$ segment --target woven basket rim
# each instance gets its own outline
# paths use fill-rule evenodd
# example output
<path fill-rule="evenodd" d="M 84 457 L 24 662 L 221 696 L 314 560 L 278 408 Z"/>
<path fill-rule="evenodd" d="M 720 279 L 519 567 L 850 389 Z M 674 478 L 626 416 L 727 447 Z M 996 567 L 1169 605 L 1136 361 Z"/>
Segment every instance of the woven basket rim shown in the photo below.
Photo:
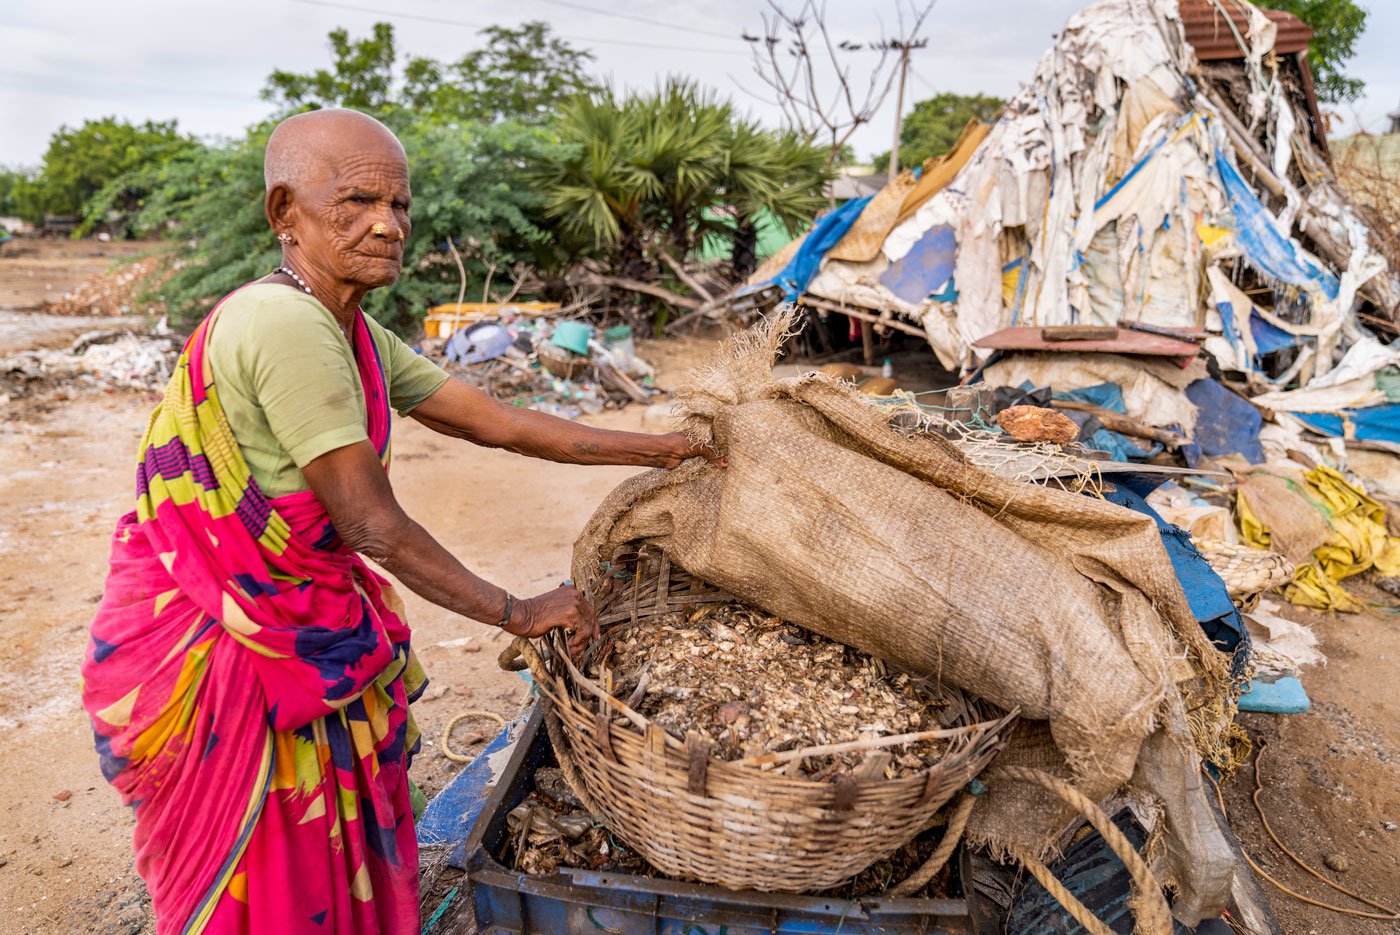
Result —
<path fill-rule="evenodd" d="M 567 681 L 563 674 L 550 673 L 553 684 L 547 687 L 541 684 L 540 689 L 550 703 L 563 708 L 560 695 L 568 694 L 568 681 L 585 686 L 589 694 L 596 698 L 608 698 L 607 704 L 640 730 L 638 736 L 645 739 L 648 728 L 656 728 L 664 737 L 667 752 L 688 758 L 691 748 L 660 725 L 626 705 L 622 700 L 610 695 L 593 680 L 582 674 L 570 661 L 566 667 Z M 1018 717 L 1020 711 L 1011 711 L 998 718 L 981 720 L 946 730 L 955 747 L 923 770 L 894 778 L 874 777 L 862 780 L 862 784 L 921 785 L 927 781 L 928 773 L 955 759 L 965 749 L 975 749 L 978 741 L 990 734 L 997 734 Z M 732 775 L 737 779 L 760 777 L 768 781 L 780 781 L 802 788 L 830 788 L 830 782 L 785 774 L 740 760 L 724 760 L 710 755 L 708 761 L 710 770 Z M 819 751 L 822 747 L 807 747 L 782 752 L 786 758 L 794 760 L 824 754 L 805 751 Z M 569 694 L 569 703 L 578 707 L 580 702 Z M 568 658 L 556 656 L 564 647 L 552 646 L 556 658 Z M 961 740 L 967 740 L 961 747 L 955 744 Z M 871 746 L 869 750 L 878 750 L 881 746 Z"/>
<path fill-rule="evenodd" d="M 550 684 L 539 686 L 549 702 L 559 707 L 565 695 L 575 704 L 581 704 L 569 689 L 574 686 L 608 706 L 645 737 L 652 728 L 663 734 L 666 750 L 687 758 L 693 754 L 690 746 L 658 724 L 609 693 L 574 664 L 568 651 L 566 637 L 556 629 L 546 639 L 551 654 L 545 664 Z M 926 768 L 894 779 L 875 777 L 860 780 L 863 786 L 925 784 L 931 772 L 940 770 L 946 763 L 955 763 L 962 752 L 975 750 L 979 742 L 989 735 L 998 735 L 1020 715 L 1018 709 L 996 717 L 984 717 L 956 727 L 940 730 L 954 744 Z M 710 755 L 707 768 L 740 779 L 780 780 L 799 788 L 830 788 L 831 782 L 788 775 L 747 762 L 751 759 L 724 760 Z M 780 752 L 785 761 L 823 755 L 819 752 L 826 744 Z M 700 582 L 661 553 L 663 574 L 674 569 Z M 916 742 L 911 739 L 882 746 L 877 742 L 862 748 L 870 751 Z M 725 600 L 739 600 L 719 591 Z M 624 551 L 643 553 L 644 547 Z M 600 582 L 614 580 L 608 576 L 596 580 Z M 621 624 L 615 623 L 603 629 L 610 629 Z M 563 667 L 558 666 L 555 660 L 563 660 Z"/>

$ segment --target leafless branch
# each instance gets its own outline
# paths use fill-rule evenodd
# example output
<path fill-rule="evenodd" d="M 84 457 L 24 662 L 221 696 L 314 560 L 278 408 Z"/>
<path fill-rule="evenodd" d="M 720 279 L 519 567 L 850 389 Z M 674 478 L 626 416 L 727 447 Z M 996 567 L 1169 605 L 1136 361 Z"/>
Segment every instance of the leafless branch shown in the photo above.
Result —
<path fill-rule="evenodd" d="M 762 37 L 748 37 L 753 57 L 753 71 L 773 93 L 787 123 L 810 140 L 824 134 L 830 139 L 832 161 L 855 132 L 874 118 L 891 92 L 906 52 L 924 47 L 928 41 L 919 35 L 937 0 L 911 0 L 908 18 L 902 0 L 895 0 L 896 30 L 891 36 L 881 24 L 881 39 L 870 43 L 836 38 L 828 25 L 826 0 L 802 0 L 792 11 L 784 7 L 784 0 L 768 0 L 769 10 L 762 15 L 764 26 Z M 850 55 L 871 51 L 879 54 L 870 70 L 863 94 L 856 89 Z M 784 61 L 779 50 L 786 52 L 790 61 Z"/>
<path fill-rule="evenodd" d="M 684 268 L 682 264 L 675 259 L 665 250 L 661 249 L 657 253 L 663 261 L 677 276 L 682 282 L 696 293 L 706 302 L 711 302 L 714 298 L 712 293 Z"/>

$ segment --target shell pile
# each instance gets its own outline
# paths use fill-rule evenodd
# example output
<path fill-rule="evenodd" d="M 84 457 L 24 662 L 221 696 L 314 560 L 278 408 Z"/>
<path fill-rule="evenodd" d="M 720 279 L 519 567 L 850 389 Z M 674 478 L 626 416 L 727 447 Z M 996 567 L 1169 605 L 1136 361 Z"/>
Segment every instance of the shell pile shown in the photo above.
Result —
<path fill-rule="evenodd" d="M 945 703 L 924 684 L 902 673 L 889 673 L 878 659 L 737 603 L 725 603 L 610 630 L 601 652 L 585 671 L 600 685 L 680 740 L 697 731 L 713 745 L 711 755 L 726 762 L 766 754 L 942 728 L 938 713 Z M 892 778 L 922 771 L 940 758 L 946 742 L 935 740 L 894 746 L 874 753 L 864 750 L 815 755 L 781 764 L 786 774 L 826 781 L 857 769 L 864 775 Z"/>

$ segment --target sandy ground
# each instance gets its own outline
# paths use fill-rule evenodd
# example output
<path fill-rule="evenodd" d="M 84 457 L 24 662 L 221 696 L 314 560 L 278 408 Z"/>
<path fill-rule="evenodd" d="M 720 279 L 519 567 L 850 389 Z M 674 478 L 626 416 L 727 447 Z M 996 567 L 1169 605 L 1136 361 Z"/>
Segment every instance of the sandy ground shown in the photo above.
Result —
<path fill-rule="evenodd" d="M 1326 616 L 1293 609 L 1284 615 L 1312 625 L 1328 661 L 1325 666 L 1305 669 L 1302 678 L 1313 704 L 1309 714 L 1298 716 L 1243 715 L 1242 721 L 1258 748 L 1264 746 L 1260 803 L 1272 829 L 1291 851 L 1326 877 L 1362 895 L 1400 909 L 1400 899 L 1400 707 L 1400 692 L 1396 692 L 1396 675 L 1400 668 L 1400 617 L 1376 614 Z M 1337 906 L 1369 912 L 1376 911 L 1324 886 L 1293 863 L 1270 842 L 1251 800 L 1256 788 L 1253 760 L 1224 788 L 1231 825 L 1249 854 L 1270 875 L 1299 894 Z M 1287 935 L 1390 935 L 1400 932 L 1400 921 L 1381 921 L 1345 916 L 1303 904 L 1264 884 L 1274 910 Z M 1380 603 L 1386 595 L 1360 583 L 1355 592 Z M 1345 872 L 1330 870 L 1325 861 L 1338 857 Z"/>
<path fill-rule="evenodd" d="M 98 772 L 89 728 L 78 702 L 77 679 L 90 618 L 100 594 L 111 524 L 130 504 L 134 449 L 153 398 L 86 396 L 0 414 L 0 635 L 8 650 L 0 663 L 0 891 L 0 932 L 151 932 L 144 890 L 131 868 L 130 819 Z M 1315 705 L 1307 716 L 1244 718 L 1251 734 L 1268 742 L 1261 801 L 1279 837 L 1307 861 L 1358 892 L 1392 903 L 1400 892 L 1400 832 L 1391 830 L 1400 819 L 1400 696 L 1393 687 L 1400 650 L 1400 619 L 1369 614 L 1332 618 L 1310 616 L 1330 662 L 1304 676 Z M 408 511 L 476 571 L 522 594 L 548 589 L 566 577 L 571 544 L 598 501 L 632 469 L 557 466 L 447 440 L 407 420 L 395 422 L 394 487 Z M 459 768 L 441 755 L 441 731 L 451 717 L 465 708 L 485 708 L 510 717 L 523 699 L 521 682 L 494 665 L 503 639 L 479 625 L 462 620 L 405 592 L 417 648 L 433 682 L 415 711 L 427 742 L 414 767 L 414 779 L 432 794 Z M 1355 906 L 1294 867 L 1266 840 L 1250 800 L 1252 773 L 1247 767 L 1226 791 L 1231 818 L 1247 849 L 1280 881 L 1307 896 Z M 1342 917 L 1268 891 L 1288 935 L 1400 932 L 1400 924 Z M 67 323 L 22 319 L 23 336 L 0 313 L 0 342 L 59 341 Z M 646 352 L 672 375 L 695 358 L 695 347 L 666 345 Z M 597 424 L 634 429 L 644 425 L 643 409 L 597 416 Z M 1321 866 L 1328 854 L 1344 857 L 1349 870 L 1338 874 Z M 470 636 L 467 645 L 439 645 Z"/>

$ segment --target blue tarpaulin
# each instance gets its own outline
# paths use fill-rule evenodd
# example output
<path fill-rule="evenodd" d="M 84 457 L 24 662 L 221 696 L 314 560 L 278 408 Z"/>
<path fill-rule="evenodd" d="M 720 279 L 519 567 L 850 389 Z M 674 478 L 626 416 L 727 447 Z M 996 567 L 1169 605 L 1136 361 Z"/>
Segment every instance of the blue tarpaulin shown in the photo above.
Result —
<path fill-rule="evenodd" d="M 1248 634 L 1222 580 L 1194 546 L 1190 534 L 1167 522 L 1146 502 L 1145 497 L 1164 481 L 1161 475 L 1135 474 L 1115 474 L 1111 485 L 1105 485 L 1104 496 L 1111 502 L 1151 517 L 1156 524 L 1164 546 L 1194 616 L 1207 636 L 1223 651 L 1235 653 L 1235 668 L 1242 671 L 1245 664 L 1249 646 Z"/>
<path fill-rule="evenodd" d="M 1298 342 L 1297 337 L 1263 318 L 1255 311 L 1251 311 L 1250 328 L 1253 339 L 1260 355 L 1271 353 L 1286 348 L 1295 346 Z"/>
<path fill-rule="evenodd" d="M 1195 467 L 1202 457 L 1212 457 L 1241 453 L 1251 464 L 1263 463 L 1265 459 L 1259 437 L 1262 421 L 1259 411 L 1250 403 L 1230 391 L 1213 379 L 1205 378 L 1193 382 L 1186 389 L 1186 397 L 1199 409 L 1193 444 L 1182 447 L 1182 453 L 1189 466 Z"/>
<path fill-rule="evenodd" d="M 787 265 L 771 280 L 763 285 L 777 284 L 783 289 L 785 301 L 796 301 L 814 278 L 825 255 L 845 234 L 874 195 L 849 201 L 824 216 L 817 221 Z"/>
<path fill-rule="evenodd" d="M 1259 363 L 1258 357 L 1286 348 L 1294 346 L 1298 343 L 1297 337 L 1265 319 L 1251 306 L 1249 313 L 1249 328 L 1257 353 L 1256 358 L 1251 363 L 1258 367 Z M 1223 333 L 1232 346 L 1238 347 L 1240 340 L 1240 333 L 1236 321 L 1236 311 L 1231 301 L 1218 301 L 1214 304 L 1222 319 Z"/>
<path fill-rule="evenodd" d="M 1344 410 L 1340 413 L 1318 413 L 1296 412 L 1290 413 L 1318 432 L 1330 436 L 1400 444 L 1400 404 L 1385 404 L 1367 408 Z M 1352 431 L 1347 431 L 1349 422 Z"/>
<path fill-rule="evenodd" d="M 1308 290 L 1319 289 L 1330 299 L 1335 299 L 1339 289 L 1338 280 L 1300 255 L 1295 244 L 1280 232 L 1275 221 L 1227 156 L 1217 148 L 1216 165 L 1234 215 L 1236 240 L 1252 265 L 1274 280 Z"/>
<path fill-rule="evenodd" d="M 905 256 L 891 264 L 880 276 L 880 282 L 892 293 L 904 301 L 918 305 L 933 293 L 947 285 L 953 276 L 957 249 L 956 235 L 952 226 L 944 224 L 932 227 L 917 241 Z"/>

